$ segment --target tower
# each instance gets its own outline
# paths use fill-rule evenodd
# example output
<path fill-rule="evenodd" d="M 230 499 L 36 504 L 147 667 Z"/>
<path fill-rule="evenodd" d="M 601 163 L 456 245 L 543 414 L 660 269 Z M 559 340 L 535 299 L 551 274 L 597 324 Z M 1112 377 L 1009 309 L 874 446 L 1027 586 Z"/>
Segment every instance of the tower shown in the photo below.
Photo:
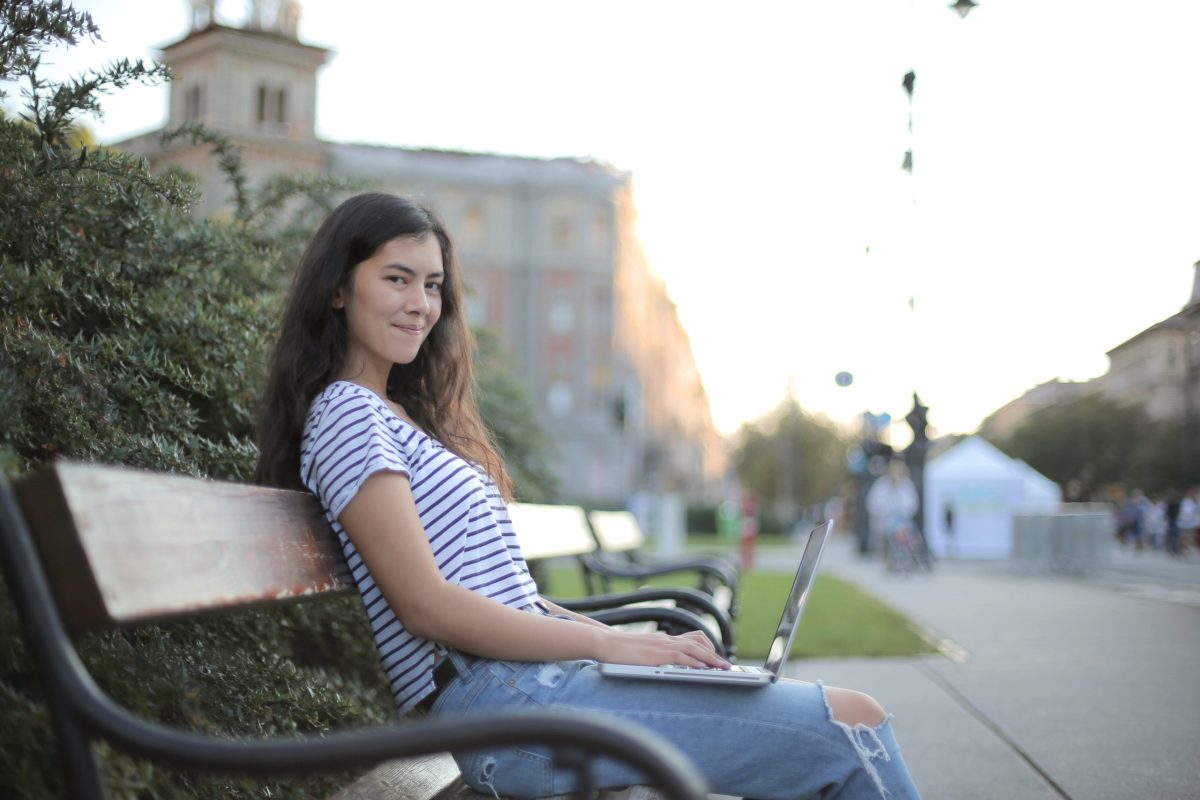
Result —
<path fill-rule="evenodd" d="M 301 43 L 297 37 L 300 8 L 297 0 L 253 0 L 241 25 L 226 24 L 218 15 L 215 0 L 191 0 L 191 29 L 182 39 L 163 47 L 162 60 L 176 76 L 169 86 L 167 130 L 188 124 L 200 124 L 225 136 L 240 149 L 247 178 L 253 184 L 275 174 L 323 173 L 329 157 L 315 135 L 317 71 L 327 61 L 328 49 Z M 157 133 L 121 143 L 126 149 L 149 158 L 155 171 L 177 165 L 200 177 L 203 198 L 197 212 L 202 215 L 218 214 L 230 204 L 229 189 L 224 186 L 208 147 L 180 139 L 165 148 L 158 145 Z"/>
<path fill-rule="evenodd" d="M 1200 301 L 1200 259 L 1193 266 L 1193 285 L 1190 298 L 1187 307 L 1196 306 Z"/>

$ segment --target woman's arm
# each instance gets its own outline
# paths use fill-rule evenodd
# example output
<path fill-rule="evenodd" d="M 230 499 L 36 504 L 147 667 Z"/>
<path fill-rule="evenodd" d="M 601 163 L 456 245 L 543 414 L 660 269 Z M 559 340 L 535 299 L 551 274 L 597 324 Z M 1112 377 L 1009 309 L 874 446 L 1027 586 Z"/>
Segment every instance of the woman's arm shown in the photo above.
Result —
<path fill-rule="evenodd" d="M 398 618 L 411 633 L 459 650 L 493 659 L 532 661 L 586 658 L 618 663 L 725 667 L 727 663 L 716 654 L 706 636 L 698 632 L 676 636 L 626 633 L 600 624 L 582 624 L 549 616 L 533 615 L 506 606 L 446 580 L 441 576 L 417 512 L 407 476 L 383 471 L 368 478 L 338 518 Z"/>
<path fill-rule="evenodd" d="M 612 630 L 609 626 L 604 623 L 587 616 L 571 610 L 566 609 L 550 601 L 543 596 L 539 596 L 539 603 L 547 610 L 553 614 L 566 616 L 580 622 Z"/>

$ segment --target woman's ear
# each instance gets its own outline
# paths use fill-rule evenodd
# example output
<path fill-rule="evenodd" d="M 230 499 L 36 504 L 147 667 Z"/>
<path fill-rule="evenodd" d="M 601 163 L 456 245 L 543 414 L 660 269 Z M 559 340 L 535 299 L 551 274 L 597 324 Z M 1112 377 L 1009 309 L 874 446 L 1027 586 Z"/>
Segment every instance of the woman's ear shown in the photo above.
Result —
<path fill-rule="evenodd" d="M 332 301 L 332 308 L 340 310 L 344 308 L 344 302 L 342 290 L 340 287 L 335 292 Z"/>

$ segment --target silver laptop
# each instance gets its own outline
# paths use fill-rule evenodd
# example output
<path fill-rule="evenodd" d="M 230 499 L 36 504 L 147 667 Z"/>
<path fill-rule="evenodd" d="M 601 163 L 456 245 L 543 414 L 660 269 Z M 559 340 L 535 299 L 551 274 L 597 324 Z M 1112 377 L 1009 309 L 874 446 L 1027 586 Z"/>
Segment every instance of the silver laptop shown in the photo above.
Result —
<path fill-rule="evenodd" d="M 711 668 L 692 668 L 680 666 L 646 666 L 602 663 L 598 666 L 602 675 L 617 678 L 709 682 L 729 685 L 752 686 L 763 686 L 778 680 L 789 653 L 816 574 L 819 562 L 833 523 L 829 519 L 810 533 L 765 663 L 761 666 L 734 665 L 730 670 Z"/>

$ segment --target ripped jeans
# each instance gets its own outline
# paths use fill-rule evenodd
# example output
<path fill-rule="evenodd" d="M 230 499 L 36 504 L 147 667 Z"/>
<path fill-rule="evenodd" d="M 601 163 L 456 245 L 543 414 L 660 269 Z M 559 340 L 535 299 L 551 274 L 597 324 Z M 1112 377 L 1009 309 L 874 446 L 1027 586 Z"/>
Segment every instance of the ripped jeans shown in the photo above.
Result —
<path fill-rule="evenodd" d="M 510 662 L 473 658 L 451 651 L 449 655 L 460 675 L 445 687 L 431 709 L 435 716 L 548 707 L 581 709 L 608 714 L 649 730 L 677 746 L 705 776 L 710 792 L 766 800 L 793 800 L 797 798 L 889 798 L 896 800 L 919 798 L 891 729 L 890 715 L 879 727 L 849 726 L 833 719 L 821 685 L 785 680 L 760 688 L 602 678 L 594 661 Z M 475 791 L 499 796 L 542 797 L 568 793 L 575 787 L 572 773 L 553 769 L 546 749 L 509 747 L 454 756 L 466 781 Z M 620 788 L 645 781 L 636 770 L 603 757 L 594 768 L 598 788 Z"/>

